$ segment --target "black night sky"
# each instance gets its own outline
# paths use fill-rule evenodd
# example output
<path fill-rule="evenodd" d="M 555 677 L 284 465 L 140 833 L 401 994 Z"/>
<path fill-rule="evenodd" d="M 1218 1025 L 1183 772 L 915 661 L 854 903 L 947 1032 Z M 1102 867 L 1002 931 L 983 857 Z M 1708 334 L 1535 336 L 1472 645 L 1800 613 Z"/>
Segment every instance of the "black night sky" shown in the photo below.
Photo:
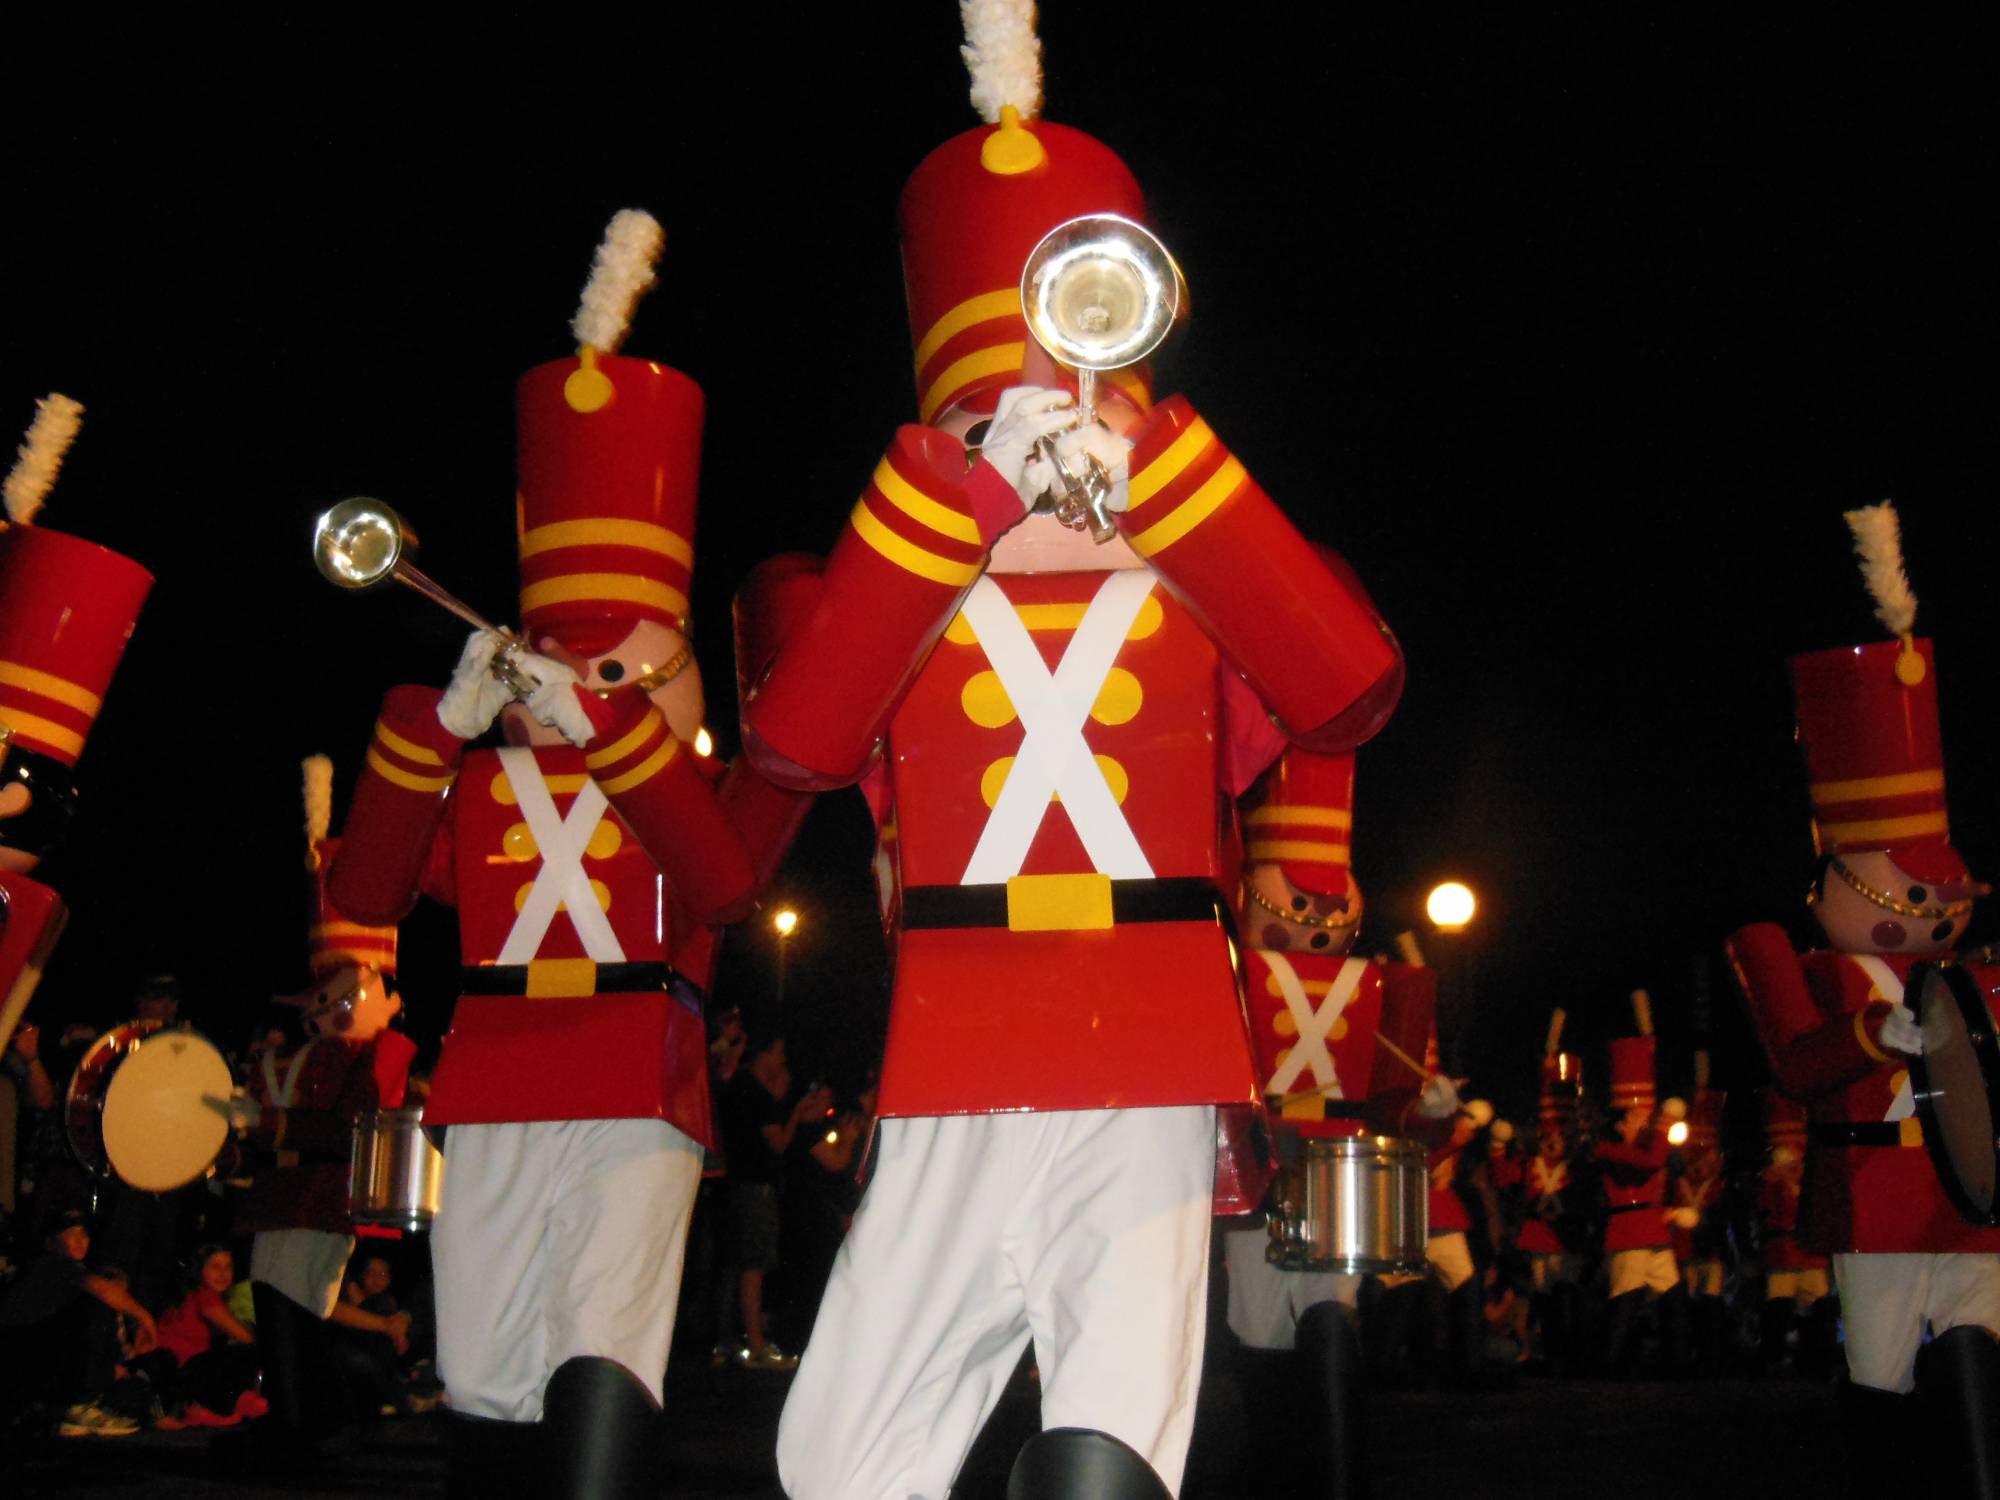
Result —
<path fill-rule="evenodd" d="M 1472 939 L 1481 1086 L 1518 1097 L 1551 1004 L 1568 1005 L 1586 1043 L 1627 1027 L 1626 991 L 1652 990 L 1671 1070 L 1685 1074 L 1698 970 L 1709 964 L 1722 1080 L 1748 1083 L 1759 1070 L 1714 953 L 1735 924 L 1799 915 L 1811 856 L 1783 657 L 1877 636 L 1839 512 L 1889 496 L 1900 504 L 1921 632 L 1938 639 L 1955 841 L 1980 873 L 2000 872 L 2000 810 L 1991 796 L 1996 682 L 1993 230 L 1991 37 L 1973 20 L 1694 18 L 1659 8 L 1191 8 L 1186 12 L 1053 2 L 1043 16 L 1049 116 L 1098 134 L 1131 162 L 1193 287 L 1195 317 L 1162 382 L 1184 391 L 1306 532 L 1346 553 L 1403 639 L 1411 685 L 1395 721 L 1361 756 L 1356 868 L 1370 901 L 1368 946 L 1386 948 L 1434 879 L 1457 874 L 1486 900 Z M 498 619 L 513 610 L 511 386 L 523 369 L 568 351 L 567 321 L 604 221 L 630 203 L 663 220 L 669 249 L 626 348 L 694 374 L 710 396 L 695 630 L 719 738 L 733 749 L 727 608 L 735 581 L 770 551 L 828 547 L 893 427 L 913 412 L 893 213 L 900 181 L 932 145 L 970 125 L 955 6 L 938 2 L 834 6 L 537 7 L 465 21 L 174 23 L 111 35 L 83 11 L 16 40 L 5 99 L 8 227 L 0 238 L 0 427 L 19 432 L 50 388 L 85 402 L 86 426 L 43 519 L 143 560 L 160 580 L 81 766 L 85 804 L 71 843 L 41 869 L 75 909 L 37 1010 L 116 1021 L 141 974 L 181 974 L 193 1018 L 232 1045 L 260 998 L 304 982 L 299 757 L 333 753 L 342 808 L 383 688 L 447 677 L 463 632 L 412 594 L 340 595 L 311 570 L 311 517 L 353 492 L 390 499 L 425 538 L 425 569 Z M 789 967 L 796 1027 L 851 1070 L 880 1021 L 863 809 L 845 793 L 823 801 L 780 889 L 808 912 Z M 405 990 L 419 1034 L 438 1029 L 451 996 L 452 923 L 435 910 L 405 930 Z M 771 988 L 771 939 L 757 933 L 727 970 L 733 998 L 755 1004 Z"/>

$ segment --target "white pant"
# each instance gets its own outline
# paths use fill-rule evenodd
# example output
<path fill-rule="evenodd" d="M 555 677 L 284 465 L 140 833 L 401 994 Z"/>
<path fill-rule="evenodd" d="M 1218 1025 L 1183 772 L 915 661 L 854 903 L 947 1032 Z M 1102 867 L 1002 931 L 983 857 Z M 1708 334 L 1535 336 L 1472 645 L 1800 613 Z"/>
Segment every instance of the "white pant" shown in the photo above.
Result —
<path fill-rule="evenodd" d="M 1681 1273 L 1675 1256 L 1671 1248 L 1643 1248 L 1612 1252 L 1608 1262 L 1609 1295 L 1614 1298 L 1635 1291 L 1668 1292 L 1681 1284 Z"/>
<path fill-rule="evenodd" d="M 432 1231 L 440 1369 L 454 1409 L 462 1414 L 520 1422 L 539 1421 L 546 1380 L 567 1360 L 584 1355 L 615 1360 L 661 1399 L 689 1221 L 700 1178 L 702 1151 L 697 1144 L 662 1120 L 636 1119 L 450 1126 L 445 1186 Z"/>
<path fill-rule="evenodd" d="M 1854 1383 L 1904 1394 L 1914 1390 L 1914 1365 L 1927 1322 L 1936 1335 L 1962 1325 L 1980 1326 L 2000 1337 L 2000 1254 L 1839 1254 L 1832 1256 L 1835 1280 L 1839 1291 L 1849 1374 Z"/>
<path fill-rule="evenodd" d="M 331 1316 L 339 1297 L 346 1269 L 356 1244 L 354 1236 L 313 1229 L 260 1230 L 253 1237 L 249 1279 L 267 1284 L 322 1321 Z"/>
<path fill-rule="evenodd" d="M 942 1500 L 1032 1335 L 1041 1376 L 1043 1426 L 1104 1430 L 1132 1447 L 1177 1492 L 1190 1442 L 1205 1330 L 1207 1256 L 1217 1127 L 1212 1106 L 892 1119 L 882 1122 L 878 1167 L 839 1257 L 778 1429 L 778 1464 L 785 1492 L 795 1500 Z"/>
<path fill-rule="evenodd" d="M 1283 1351 L 1296 1347 L 1296 1327 L 1299 1317 L 1311 1306 L 1331 1301 L 1355 1309 L 1364 1276 L 1337 1272 L 1284 1270 L 1268 1261 L 1265 1251 L 1272 1241 L 1266 1227 L 1226 1231 L 1223 1236 L 1224 1259 L 1228 1275 L 1227 1322 L 1246 1347 Z"/>
<path fill-rule="evenodd" d="M 1432 1275 L 1438 1279 L 1445 1293 L 1452 1294 L 1474 1277 L 1475 1268 L 1465 1231 L 1451 1230 L 1428 1235 L 1425 1251 Z"/>

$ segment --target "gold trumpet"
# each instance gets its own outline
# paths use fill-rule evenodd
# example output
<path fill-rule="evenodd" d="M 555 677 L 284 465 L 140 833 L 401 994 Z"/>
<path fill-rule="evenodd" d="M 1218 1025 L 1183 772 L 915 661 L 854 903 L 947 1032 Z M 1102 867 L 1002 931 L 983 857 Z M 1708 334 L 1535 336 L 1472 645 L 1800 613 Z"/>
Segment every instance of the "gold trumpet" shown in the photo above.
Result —
<path fill-rule="evenodd" d="M 1038 342 L 1059 361 L 1077 371 L 1079 381 L 1078 426 L 1096 422 L 1095 374 L 1136 364 L 1149 357 L 1187 316 L 1189 300 L 1184 276 L 1166 247 L 1144 227 L 1119 215 L 1099 214 L 1071 219 L 1049 231 L 1028 258 L 1020 287 L 1026 323 Z M 1042 500 L 1067 527 L 1089 530 L 1100 545 L 1118 534 L 1107 506 L 1112 487 L 1109 471 L 1093 456 L 1080 474 L 1061 461 L 1053 438 L 1045 438 L 1036 446 L 1057 471 L 1060 494 L 1048 492 Z"/>
<path fill-rule="evenodd" d="M 385 503 L 369 497 L 354 497 L 335 504 L 316 520 L 313 542 L 314 564 L 326 579 L 344 589 L 363 591 L 392 577 L 482 632 L 495 636 L 503 643 L 492 662 L 492 674 L 524 699 L 542 684 L 518 668 L 515 659 L 526 646 L 512 631 L 492 624 L 416 567 L 409 556 L 416 548 L 418 539 L 396 510 Z"/>

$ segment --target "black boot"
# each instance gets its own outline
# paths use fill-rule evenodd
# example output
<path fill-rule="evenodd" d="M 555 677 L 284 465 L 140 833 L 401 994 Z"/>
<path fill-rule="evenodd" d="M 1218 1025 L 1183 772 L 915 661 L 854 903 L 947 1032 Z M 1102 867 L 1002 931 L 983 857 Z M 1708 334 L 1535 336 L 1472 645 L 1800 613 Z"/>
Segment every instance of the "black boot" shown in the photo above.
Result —
<path fill-rule="evenodd" d="M 1484 1370 L 1486 1331 L 1484 1293 L 1479 1277 L 1475 1276 L 1449 1294 L 1446 1300 L 1448 1370 L 1452 1380 L 1461 1384 L 1477 1383 Z"/>
<path fill-rule="evenodd" d="M 1558 1282 L 1548 1291 L 1543 1329 L 1543 1351 L 1551 1367 L 1562 1374 L 1574 1373 L 1581 1362 L 1582 1346 L 1579 1332 L 1581 1320 L 1581 1288 L 1574 1283 Z"/>
<path fill-rule="evenodd" d="M 1012 1468 L 1005 1500 L 1173 1500 L 1172 1493 L 1146 1461 L 1124 1443 L 1106 1433 L 1082 1428 L 1061 1428 L 1042 1432 L 1023 1446 Z"/>
<path fill-rule="evenodd" d="M 1370 1311 L 1364 1345 L 1369 1363 L 1369 1385 L 1389 1389 L 1410 1389 L 1422 1386 L 1429 1367 L 1430 1337 L 1426 1282 L 1418 1280 L 1383 1289 Z"/>
<path fill-rule="evenodd" d="M 1318 1439 L 1310 1445 L 1319 1464 L 1315 1488 L 1330 1500 L 1357 1500 L 1366 1495 L 1365 1424 L 1360 1400 L 1364 1378 L 1360 1333 L 1350 1312 L 1335 1302 L 1313 1305 L 1298 1319 L 1297 1342 L 1311 1404 L 1309 1429 Z"/>
<path fill-rule="evenodd" d="M 1847 1494 L 1854 1500 L 1876 1500 L 1910 1486 L 1911 1462 L 1904 1444 L 1885 1440 L 1886 1435 L 1909 1433 L 1916 1403 L 1915 1398 L 1843 1380 L 1838 1387 L 1839 1416 L 1847 1439 Z"/>
<path fill-rule="evenodd" d="M 660 1410 L 648 1389 L 624 1366 L 604 1358 L 578 1357 L 565 1361 L 549 1380 L 545 1393 L 543 1418 L 549 1465 L 548 1495 L 583 1500 L 623 1500 L 660 1494 L 661 1439 Z"/>
<path fill-rule="evenodd" d="M 1603 1373 L 1607 1378 L 1618 1379 L 1628 1374 L 1632 1356 L 1636 1325 L 1646 1299 L 1646 1293 L 1642 1290 L 1625 1293 L 1611 1299 L 1606 1311 L 1606 1331 L 1602 1351 Z"/>
<path fill-rule="evenodd" d="M 1839 1342 L 1839 1303 L 1835 1296 L 1827 1296 L 1820 1299 L 1809 1309 L 1800 1325 L 1799 1366 L 1808 1377 L 1824 1381 L 1831 1377 L 1842 1357 Z"/>
<path fill-rule="evenodd" d="M 1714 1378 L 1726 1374 L 1729 1364 L 1728 1311 L 1720 1296 L 1703 1295 L 1693 1298 L 1691 1310 L 1696 1371 L 1705 1377 Z"/>
<path fill-rule="evenodd" d="M 340 1378 L 327 1329 L 320 1319 L 274 1288 L 260 1282 L 251 1283 L 258 1354 L 263 1373 L 262 1392 L 271 1409 L 260 1425 L 268 1424 L 270 1434 L 302 1449 L 344 1427 L 351 1414 L 343 1383 Z"/>
<path fill-rule="evenodd" d="M 490 1500 L 493 1496 L 533 1489 L 542 1458 L 541 1429 L 537 1424 L 467 1416 L 453 1412 L 447 1418 L 447 1455 L 446 1500 Z"/>
<path fill-rule="evenodd" d="M 1970 1500 L 2000 1500 L 2000 1341 L 1980 1326 L 1960 1326 L 1935 1338 L 1926 1352 L 1925 1389 L 1942 1430 L 1939 1495 Z"/>

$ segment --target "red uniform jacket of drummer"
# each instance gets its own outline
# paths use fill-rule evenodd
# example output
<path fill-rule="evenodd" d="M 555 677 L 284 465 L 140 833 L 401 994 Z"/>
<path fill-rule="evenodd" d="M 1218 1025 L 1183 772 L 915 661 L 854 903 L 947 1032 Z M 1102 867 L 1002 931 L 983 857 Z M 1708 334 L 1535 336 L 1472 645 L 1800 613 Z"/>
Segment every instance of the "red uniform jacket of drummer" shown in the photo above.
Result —
<path fill-rule="evenodd" d="M 1606 1253 L 1638 1249 L 1667 1248 L 1670 1242 L 1664 1204 L 1670 1147 L 1664 1131 L 1647 1128 L 1631 1144 L 1617 1139 L 1600 1140 L 1594 1148 L 1595 1156 L 1603 1170 L 1603 1184 L 1607 1213 L 1603 1247 Z"/>
<path fill-rule="evenodd" d="M 887 900 L 896 917 L 894 998 L 880 1100 L 887 1116 L 1208 1103 L 1250 1106 L 1259 1094 L 1230 939 L 1218 909 L 1242 869 L 1233 801 L 1283 745 L 1266 712 L 1320 748 L 1343 749 L 1380 727 L 1400 685 L 1400 656 L 1372 610 L 1334 575 L 1182 400 L 1155 409 L 1132 453 L 1132 507 L 1118 525 L 1151 571 L 984 576 L 984 552 L 1020 509 L 1002 480 L 943 433 L 911 427 L 899 434 L 829 562 L 820 610 L 785 646 L 746 710 L 746 747 L 772 779 L 822 787 L 860 779 L 884 750 L 871 801 L 893 857 Z"/>
<path fill-rule="evenodd" d="M 1979 1229 L 1967 1223 L 1946 1196 L 1925 1146 L 1909 1087 L 1907 1063 L 1879 1045 L 1880 1023 L 1901 996 L 1885 994 L 1868 967 L 1883 965 L 1899 993 L 1917 959 L 1871 954 L 1866 967 L 1853 955 L 1819 950 L 1796 956 L 1780 927 L 1757 923 L 1730 939 L 1730 953 L 1780 1089 L 1806 1107 L 1812 1127 L 1883 1124 L 1894 1129 L 1897 1144 L 1846 1145 L 1808 1141 L 1800 1241 L 1816 1253 L 2000 1252 L 2000 1229 Z M 2000 969 L 1976 962 L 1966 966 L 1989 996 L 2000 983 Z"/>
<path fill-rule="evenodd" d="M 442 1123 L 657 1117 L 712 1145 L 702 1017 L 692 995 L 678 997 L 661 982 L 665 964 L 686 949 L 704 967 L 713 949 L 698 924 L 733 919 L 747 906 L 758 870 L 731 817 L 730 806 L 644 698 L 625 694 L 616 721 L 583 750 L 565 746 L 466 752 L 436 720 L 437 692 L 408 686 L 390 693 L 328 884 L 336 903 L 359 921 L 397 920 L 421 890 L 458 909 L 465 987 L 427 1104 L 427 1121 Z"/>
<path fill-rule="evenodd" d="M 1552 1161 L 1539 1154 L 1528 1158 L 1522 1171 L 1523 1199 L 1523 1218 L 1516 1242 L 1516 1249 L 1528 1254 L 1561 1254 L 1567 1250 L 1557 1231 L 1564 1214 L 1563 1197 L 1571 1185 L 1570 1165 L 1563 1157 Z"/>
<path fill-rule="evenodd" d="M 1377 1041 L 1378 1033 L 1410 1056 L 1421 1056 L 1434 1015 L 1435 971 L 1408 965 L 1335 955 L 1250 949 L 1245 954 L 1248 1006 L 1261 1089 L 1275 1125 L 1307 1137 L 1408 1133 L 1407 1112 L 1422 1084 L 1415 1074 Z"/>
<path fill-rule="evenodd" d="M 237 1227 L 254 1231 L 301 1228 L 344 1233 L 352 1231 L 347 1195 L 354 1123 L 365 1113 L 402 1106 L 415 1045 L 400 1032 L 384 1031 L 365 1043 L 352 1043 L 333 1038 L 315 1039 L 303 1052 L 272 1064 L 281 1092 L 291 1077 L 290 1106 L 280 1106 L 261 1070 L 252 1070 L 250 1092 L 264 1110 L 249 1139 L 257 1155 L 275 1159 L 274 1167 L 251 1163 L 255 1181 L 238 1210 Z"/>

